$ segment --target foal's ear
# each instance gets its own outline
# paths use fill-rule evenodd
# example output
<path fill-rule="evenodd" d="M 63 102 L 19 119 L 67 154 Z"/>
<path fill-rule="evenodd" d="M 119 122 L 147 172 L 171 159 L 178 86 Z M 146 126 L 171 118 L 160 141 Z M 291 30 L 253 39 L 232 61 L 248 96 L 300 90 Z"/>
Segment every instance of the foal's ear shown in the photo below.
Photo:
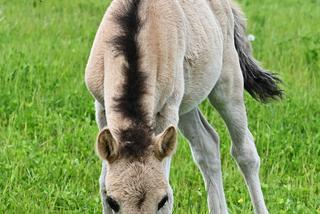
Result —
<path fill-rule="evenodd" d="M 97 138 L 96 149 L 97 152 L 99 156 L 102 160 L 108 160 L 106 161 L 111 162 L 113 161 L 117 158 L 118 154 L 118 144 L 114 138 L 113 137 L 109 129 L 108 128 L 104 128 L 99 134 Z"/>
<path fill-rule="evenodd" d="M 166 157 L 170 156 L 174 151 L 176 146 L 177 136 L 177 132 L 175 127 L 173 126 L 169 126 L 163 133 L 159 134 L 156 138 L 156 151 L 155 151 L 157 156 L 160 160 L 164 159 Z"/>

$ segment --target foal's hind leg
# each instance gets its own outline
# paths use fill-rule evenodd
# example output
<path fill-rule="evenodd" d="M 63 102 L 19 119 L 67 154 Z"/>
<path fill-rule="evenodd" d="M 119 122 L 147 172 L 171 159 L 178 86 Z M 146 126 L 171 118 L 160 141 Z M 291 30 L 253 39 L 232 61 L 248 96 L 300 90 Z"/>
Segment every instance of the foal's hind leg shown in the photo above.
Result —
<path fill-rule="evenodd" d="M 206 189 L 208 193 L 208 202 L 210 213 L 221 214 L 228 213 L 223 188 L 223 184 L 222 177 L 220 156 L 219 145 L 219 138 L 215 131 L 204 118 L 201 113 L 198 109 L 195 109 L 190 112 L 184 115 L 180 116 L 179 127 L 180 130 L 189 141 L 193 156 L 194 159 L 201 171 L 206 185 Z"/>
<path fill-rule="evenodd" d="M 100 189 L 101 198 L 103 207 L 103 214 L 110 214 L 113 212 L 107 203 L 105 182 L 105 178 L 107 173 L 107 165 L 106 161 L 102 161 L 102 167 L 101 174 L 99 179 Z M 96 121 L 100 131 L 101 130 L 105 127 L 107 126 L 106 116 L 104 107 L 97 101 L 95 101 L 96 120 Z"/>
<path fill-rule="evenodd" d="M 225 58 L 221 78 L 212 92 L 209 97 L 210 102 L 213 104 L 223 118 L 229 130 L 233 142 L 231 152 L 243 174 L 250 192 L 250 194 L 254 207 L 256 213 L 260 214 L 264 214 L 268 213 L 261 188 L 259 176 L 260 159 L 256 149 L 252 135 L 248 128 L 246 112 L 243 97 L 243 79 L 237 55 L 235 50 L 231 50 L 229 55 Z"/>

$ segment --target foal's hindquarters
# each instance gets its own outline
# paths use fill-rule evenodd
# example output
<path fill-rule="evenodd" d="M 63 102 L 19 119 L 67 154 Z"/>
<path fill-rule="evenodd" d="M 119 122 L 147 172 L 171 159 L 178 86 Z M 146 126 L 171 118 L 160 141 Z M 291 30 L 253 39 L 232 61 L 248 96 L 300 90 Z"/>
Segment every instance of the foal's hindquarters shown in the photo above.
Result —
<path fill-rule="evenodd" d="M 139 13 L 143 22 L 138 38 L 140 48 L 143 52 L 143 56 L 140 61 L 142 70 L 148 71 L 148 86 L 151 92 L 146 105 L 153 115 L 155 130 L 157 134 L 161 132 L 170 125 L 178 126 L 181 131 L 189 141 L 194 159 L 202 173 L 208 194 L 209 213 L 228 213 L 223 187 L 219 147 L 219 137 L 198 109 L 198 105 L 207 98 L 218 111 L 227 125 L 232 139 L 232 154 L 239 166 L 246 180 L 256 213 L 264 214 L 268 212 L 265 205 L 259 181 L 259 158 L 250 132 L 248 128 L 245 108 L 243 98 L 244 82 L 239 62 L 239 57 L 234 42 L 234 20 L 230 2 L 226 0 L 199 0 L 193 1 L 171 0 L 158 1 L 154 0 L 142 1 Z M 110 88 L 122 81 L 121 77 L 116 74 L 118 63 L 112 60 L 113 50 L 108 49 L 108 43 L 113 34 L 119 33 L 117 27 L 112 22 L 112 11 L 124 2 L 124 0 L 114 0 L 103 19 L 95 39 L 88 63 L 86 74 L 86 81 L 89 89 L 96 99 L 96 119 L 100 129 L 106 126 L 108 120 L 111 127 L 117 119 L 110 111 L 112 102 Z M 107 162 L 103 162 L 102 172 L 100 182 L 104 213 L 113 213 L 106 202 L 105 184 L 106 168 Z M 169 179 L 171 157 L 164 161 L 167 179 Z M 163 213 L 172 213 L 173 193 L 170 189 L 170 206 Z"/>

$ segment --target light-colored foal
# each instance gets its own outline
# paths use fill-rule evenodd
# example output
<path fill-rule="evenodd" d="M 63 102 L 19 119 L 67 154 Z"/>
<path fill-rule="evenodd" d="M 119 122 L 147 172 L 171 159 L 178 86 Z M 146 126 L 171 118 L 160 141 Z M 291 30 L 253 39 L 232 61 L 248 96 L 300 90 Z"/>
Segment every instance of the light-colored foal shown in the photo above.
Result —
<path fill-rule="evenodd" d="M 244 88 L 253 96 L 265 101 L 269 98 L 281 97 L 281 91 L 277 86 L 278 79 L 273 75 L 263 70 L 254 59 L 251 53 L 250 45 L 246 38 L 244 17 L 240 10 L 228 0 L 197 0 L 193 2 L 178 0 L 149 1 L 137 0 L 114 0 L 107 12 L 99 28 L 89 60 L 86 73 L 86 81 L 88 88 L 95 98 L 96 120 L 100 131 L 97 142 L 98 155 L 103 159 L 100 186 L 104 214 L 110 214 L 116 212 L 134 214 L 139 213 L 172 213 L 173 196 L 169 181 L 171 155 L 175 146 L 176 137 L 173 131 L 177 125 L 188 141 L 195 161 L 202 173 L 208 195 L 209 212 L 216 214 L 228 213 L 223 187 L 218 135 L 199 111 L 198 106 L 206 97 L 224 119 L 232 139 L 231 153 L 242 172 L 249 190 L 255 212 L 261 214 L 268 214 L 264 200 L 259 179 L 260 159 L 255 146 L 252 134 L 249 130 L 244 102 Z M 147 134 L 139 137 L 140 127 L 146 128 Z M 133 84 L 134 91 L 129 90 Z M 135 187 L 127 191 L 128 187 Z M 139 156 L 141 150 L 145 151 Z M 134 82 L 140 81 L 140 85 Z"/>

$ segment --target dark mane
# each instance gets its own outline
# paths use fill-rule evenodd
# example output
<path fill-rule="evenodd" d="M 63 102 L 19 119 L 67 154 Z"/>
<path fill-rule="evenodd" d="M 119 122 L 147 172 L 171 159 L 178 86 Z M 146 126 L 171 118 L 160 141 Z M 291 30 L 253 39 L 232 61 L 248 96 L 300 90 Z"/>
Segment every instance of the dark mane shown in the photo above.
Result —
<path fill-rule="evenodd" d="M 124 117 L 129 119 L 132 123 L 130 128 L 122 130 L 117 130 L 124 147 L 123 152 L 129 156 L 140 156 L 146 149 L 151 142 L 152 129 L 148 118 L 148 114 L 144 108 L 142 98 L 147 93 L 146 88 L 146 83 L 147 77 L 145 73 L 141 71 L 140 65 L 141 53 L 137 38 L 142 25 L 141 20 L 138 14 L 141 0 L 127 0 L 126 2 L 120 10 L 115 13 L 115 22 L 118 24 L 121 31 L 120 34 L 114 37 L 111 42 L 117 52 L 117 56 L 122 55 L 127 63 L 122 65 L 122 71 L 124 78 L 124 83 L 121 90 L 121 96 L 113 98 L 116 104 L 113 106 L 114 110 L 121 113 Z"/>

